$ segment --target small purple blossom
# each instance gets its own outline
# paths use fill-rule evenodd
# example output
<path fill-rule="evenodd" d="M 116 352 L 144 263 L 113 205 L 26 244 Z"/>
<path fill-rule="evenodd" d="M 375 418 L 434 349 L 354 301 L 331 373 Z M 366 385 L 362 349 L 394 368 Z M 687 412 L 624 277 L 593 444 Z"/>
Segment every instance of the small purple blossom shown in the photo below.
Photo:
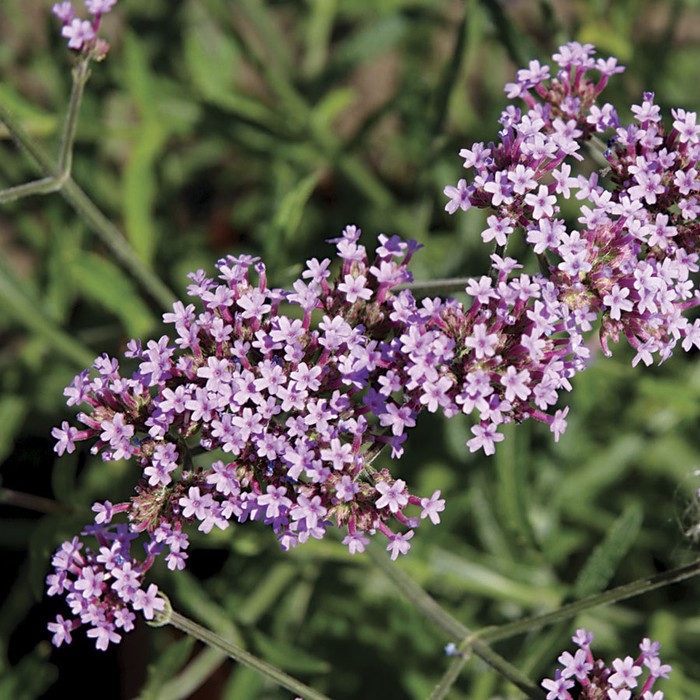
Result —
<path fill-rule="evenodd" d="M 614 659 L 608 668 L 604 661 L 594 658 L 590 648 L 593 635 L 583 629 L 579 629 L 571 640 L 580 647 L 574 654 L 565 651 L 557 658 L 562 667 L 557 669 L 553 679 L 544 679 L 541 684 L 549 692 L 547 697 L 569 700 L 587 700 L 591 698 L 601 698 L 601 700 L 631 700 L 635 698 L 642 700 L 663 700 L 663 693 L 659 691 L 652 692 L 652 688 L 659 676 L 649 667 L 650 663 L 656 667 L 660 664 L 658 657 L 660 645 L 645 638 L 640 646 L 642 654 L 636 661 L 630 656 Z M 643 666 L 647 666 L 648 674 L 645 681 L 641 682 L 645 671 Z M 638 694 L 632 692 L 641 684 L 642 686 Z"/>

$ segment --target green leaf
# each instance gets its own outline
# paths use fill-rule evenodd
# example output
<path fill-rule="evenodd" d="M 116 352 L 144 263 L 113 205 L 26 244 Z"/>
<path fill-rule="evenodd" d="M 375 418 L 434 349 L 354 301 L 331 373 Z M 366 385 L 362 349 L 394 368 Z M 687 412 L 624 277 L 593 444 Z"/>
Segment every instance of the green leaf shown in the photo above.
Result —
<path fill-rule="evenodd" d="M 273 227 L 280 232 L 285 241 L 291 241 L 300 224 L 304 209 L 316 186 L 321 175 L 321 171 L 315 171 L 304 178 L 283 198 L 273 220 Z"/>
<path fill-rule="evenodd" d="M 25 417 L 29 410 L 29 403 L 25 397 L 14 395 L 0 396 L 0 463 L 6 458 L 13 448 L 15 436 L 22 424 Z"/>
<path fill-rule="evenodd" d="M 613 524 L 602 541 L 592 552 L 579 574 L 574 586 L 574 596 L 578 599 L 600 592 L 607 586 L 622 560 L 635 543 L 643 522 L 643 512 L 640 504 L 635 502 L 628 506 L 622 514 Z"/>
<path fill-rule="evenodd" d="M 32 102 L 26 101 L 8 82 L 2 81 L 0 85 L 0 101 L 6 109 L 22 120 L 22 125 L 28 134 L 34 137 L 43 137 L 55 134 L 58 130 L 59 119 L 56 115 L 47 113 L 40 109 Z M 9 136 L 6 126 L 0 122 L 0 138 L 5 139 Z"/>
<path fill-rule="evenodd" d="M 28 285 L 17 279 L 0 255 L 0 309 L 6 313 L 18 323 L 45 340 L 47 348 L 59 353 L 81 366 L 87 366 L 94 358 L 94 354 L 57 326 L 46 313 L 34 292 Z"/>
<path fill-rule="evenodd" d="M 145 262 L 151 262 L 159 239 L 153 215 L 156 191 L 155 165 L 169 135 L 169 120 L 158 110 L 160 92 L 159 85 L 152 74 L 144 48 L 145 44 L 139 41 L 134 34 L 128 33 L 125 42 L 126 86 L 139 111 L 141 122 L 134 132 L 134 141 L 124 173 L 123 196 L 126 235 L 133 247 Z"/>
<path fill-rule="evenodd" d="M 188 2 L 185 9 L 184 59 L 191 78 L 195 86 L 206 98 L 217 100 L 219 95 L 224 95 L 231 92 L 240 59 L 240 53 L 234 41 L 222 31 L 220 22 L 215 21 L 201 2 Z"/>
<path fill-rule="evenodd" d="M 273 567 L 270 571 L 248 597 L 238 613 L 238 620 L 245 625 L 253 625 L 267 612 L 272 609 L 275 603 L 292 582 L 297 574 L 297 567 L 282 563 Z"/>
<path fill-rule="evenodd" d="M 44 693 L 58 677 L 58 672 L 54 665 L 48 662 L 50 647 L 46 642 L 40 644 L 28 654 L 21 659 L 8 673 L 3 673 L 0 679 L 0 697 L 15 700 L 35 700 L 40 697 L 44 697 Z"/>
<path fill-rule="evenodd" d="M 139 695 L 139 700 L 166 700 L 161 692 L 162 688 L 184 667 L 191 655 L 195 640 L 191 637 L 185 636 L 182 638 L 169 644 L 165 650 L 158 654 L 155 661 L 149 665 L 147 670 L 148 678 Z"/>
<path fill-rule="evenodd" d="M 93 253 L 81 252 L 75 259 L 73 270 L 77 287 L 90 299 L 96 302 L 120 319 L 127 333 L 133 337 L 141 337 L 147 334 L 154 326 L 156 322 L 152 313 L 140 298 L 135 286 L 122 270 L 111 262 Z"/>
<path fill-rule="evenodd" d="M 266 661 L 279 668 L 288 672 L 310 674 L 322 674 L 329 673 L 331 668 L 329 663 L 303 650 L 296 644 L 271 638 L 257 630 L 251 630 L 251 634 L 254 641 L 255 648 Z"/>
<path fill-rule="evenodd" d="M 257 672 L 249 668 L 242 666 L 238 666 L 232 674 L 222 694 L 222 700 L 240 700 L 243 698 L 256 698 L 260 696 L 264 682 L 263 676 Z"/>

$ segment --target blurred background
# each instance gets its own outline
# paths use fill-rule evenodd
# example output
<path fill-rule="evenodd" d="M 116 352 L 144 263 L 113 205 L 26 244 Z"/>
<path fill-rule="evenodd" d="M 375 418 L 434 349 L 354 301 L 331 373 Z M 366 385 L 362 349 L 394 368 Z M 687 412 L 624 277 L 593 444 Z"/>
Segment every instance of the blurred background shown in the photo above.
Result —
<path fill-rule="evenodd" d="M 181 0 L 120 0 L 102 26 L 112 48 L 104 63 L 93 65 L 80 116 L 72 176 L 176 296 L 183 297 L 188 273 L 228 253 L 262 255 L 272 284 L 283 287 L 295 279 L 307 257 L 331 254 L 325 241 L 351 222 L 364 229 L 367 247 L 380 232 L 424 242 L 411 267 L 417 280 L 485 273 L 489 251 L 480 239 L 482 212 L 445 214 L 442 189 L 462 177 L 460 148 L 496 137 L 498 115 L 507 103 L 501 86 L 532 58 L 546 62 L 559 44 L 571 40 L 594 43 L 602 56 L 615 55 L 629 68 L 603 93 L 625 119 L 644 91 L 653 91 L 666 114 L 671 106 L 699 110 L 700 4 L 697 0 L 501 0 Z M 547 427 L 529 422 L 509 429 L 494 458 L 467 452 L 468 423 L 423 416 L 400 463 L 379 459 L 423 496 L 440 487 L 448 503 L 441 526 L 420 528 L 409 555 L 396 563 L 466 625 L 474 629 L 554 609 L 561 604 L 697 558 L 700 512 L 695 496 L 700 483 L 700 367 L 695 353 L 676 356 L 659 368 L 630 367 L 632 354 L 620 344 L 613 360 L 595 355 L 591 368 L 575 380 L 567 432 L 556 445 Z M 64 611 L 61 602 L 44 597 L 43 585 L 53 549 L 89 521 L 92 501 L 128 497 L 139 475 L 130 463 L 101 463 L 83 446 L 75 454 L 56 459 L 49 430 L 76 413 L 64 405 L 63 387 L 99 353 L 120 353 L 129 337 L 160 337 L 164 311 L 59 194 L 21 200 L 0 208 L 0 592 L 0 699 L 58 698 L 244 700 L 292 697 L 245 669 L 221 660 L 171 630 L 140 626 L 118 646 L 102 653 L 78 631 L 71 646 L 52 650 L 45 624 Z M 176 574 L 156 568 L 154 578 L 179 609 L 334 698 L 425 699 L 446 668 L 445 638 L 408 605 L 365 555 L 352 558 L 332 537 L 283 554 L 264 526 L 249 525 L 194 539 L 187 571 Z M 662 642 L 662 659 L 675 670 L 660 686 L 668 700 L 700 699 L 700 581 L 692 580 L 496 645 L 495 649 L 537 681 L 550 675 L 577 626 L 595 632 L 594 651 L 604 658 L 634 655 L 644 635 Z M 71 82 L 71 59 L 48 0 L 4 0 L 0 6 L 0 101 L 39 143 L 56 153 Z M 470 661 L 450 696 L 457 700 L 519 697 L 517 693 L 478 660 Z M 27 157 L 0 129 L 0 188 L 22 183 L 38 175 Z"/>

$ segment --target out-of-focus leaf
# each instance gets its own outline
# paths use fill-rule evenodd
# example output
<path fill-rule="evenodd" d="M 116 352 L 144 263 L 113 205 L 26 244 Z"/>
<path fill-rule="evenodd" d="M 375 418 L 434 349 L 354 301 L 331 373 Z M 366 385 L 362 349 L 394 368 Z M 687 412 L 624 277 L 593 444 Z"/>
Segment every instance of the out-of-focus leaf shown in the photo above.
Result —
<path fill-rule="evenodd" d="M 320 177 L 320 171 L 316 171 L 303 178 L 283 199 L 278 208 L 273 223 L 274 228 L 279 231 L 286 242 L 292 240 L 300 224 L 304 209 L 316 186 Z"/>
<path fill-rule="evenodd" d="M 244 641 L 236 625 L 227 613 L 208 593 L 199 581 L 186 570 L 177 572 L 170 577 L 172 587 L 176 592 L 176 596 L 171 596 L 174 608 L 181 607 L 189 612 L 203 624 L 217 632 L 237 645 L 244 645 Z"/>
<path fill-rule="evenodd" d="M 581 43 L 585 42 L 592 43 L 596 48 L 619 58 L 621 62 L 626 63 L 632 58 L 634 49 L 632 38 L 622 33 L 609 24 L 597 21 L 595 22 L 590 22 L 581 27 L 578 38 Z"/>
<path fill-rule="evenodd" d="M 13 446 L 16 432 L 18 431 L 29 409 L 29 404 L 26 398 L 21 396 L 8 394 L 0 397 L 0 464 L 11 451 Z"/>
<path fill-rule="evenodd" d="M 158 233 L 153 214 L 156 192 L 155 165 L 169 135 L 169 120 L 158 110 L 158 102 L 154 97 L 160 93 L 156 77 L 151 71 L 143 44 L 130 32 L 126 37 L 125 45 L 126 85 L 139 111 L 140 123 L 134 134 L 134 140 L 127 165 L 124 171 L 123 204 L 127 237 L 134 248 L 146 262 L 151 262 L 158 242 L 157 237 Z"/>
<path fill-rule="evenodd" d="M 498 494 L 501 517 L 508 528 L 517 545 L 527 545 L 530 549 L 534 547 L 535 539 L 527 508 L 529 486 L 527 476 L 528 465 L 524 457 L 530 453 L 527 447 L 527 427 L 523 425 L 507 425 L 502 428 L 505 438 L 495 456 L 498 475 Z"/>
<path fill-rule="evenodd" d="M 574 594 L 577 599 L 602 591 L 610 581 L 621 561 L 631 548 L 638 537 L 643 520 L 643 512 L 640 504 L 635 502 L 628 506 L 612 526 L 601 543 L 595 548 L 579 573 L 574 586 Z"/>
<path fill-rule="evenodd" d="M 190 1 L 186 3 L 185 12 L 184 58 L 195 87 L 208 99 L 218 100 L 218 96 L 232 92 L 234 79 L 238 71 L 240 53 L 231 36 L 223 31 L 221 24 L 212 17 L 204 4 Z"/>
<path fill-rule="evenodd" d="M 263 686 L 264 680 L 263 676 L 255 671 L 247 667 L 238 665 L 235 669 L 223 692 L 222 700 L 240 700 L 243 698 L 255 698 L 259 697 Z"/>
<path fill-rule="evenodd" d="M 523 575 L 521 580 L 500 573 L 488 565 L 459 556 L 440 548 L 433 548 L 430 556 L 431 564 L 435 573 L 439 572 L 446 577 L 452 577 L 461 584 L 463 590 L 481 594 L 488 598 L 514 602 L 530 607 L 554 607 L 560 602 L 560 593 L 551 581 L 547 581 L 546 571 L 537 571 L 530 567 L 521 567 Z M 537 576 L 540 580 L 534 585 L 533 576 Z M 511 566 L 514 575 L 518 568 Z"/>
<path fill-rule="evenodd" d="M 139 695 L 137 700 L 173 700 L 172 695 L 166 698 L 162 691 L 169 681 L 184 667 L 191 655 L 195 640 L 191 637 L 185 636 L 180 639 L 169 643 L 167 647 L 157 656 L 155 661 L 149 665 L 147 671 L 148 675 L 147 680 Z"/>
<path fill-rule="evenodd" d="M 311 117 L 316 122 L 317 126 L 328 126 L 342 112 L 351 105 L 356 98 L 356 92 L 353 88 L 347 87 L 341 87 L 330 91 L 325 95 L 319 103 L 314 106 Z"/>
<path fill-rule="evenodd" d="M 271 638 L 257 630 L 251 630 L 255 648 L 266 661 L 288 672 L 311 674 L 324 674 L 330 672 L 331 668 L 328 662 L 304 651 L 296 644 L 284 642 L 280 640 Z"/>
<path fill-rule="evenodd" d="M 370 58 L 390 50 L 403 38 L 408 27 L 407 20 L 400 15 L 394 14 L 377 20 L 366 25 L 354 33 L 339 45 L 332 64 L 349 68 L 353 68 L 359 64 L 365 63 Z"/>
<path fill-rule="evenodd" d="M 4 311 L 17 322 L 46 340 L 47 346 L 80 365 L 85 366 L 93 360 L 93 354 L 55 324 L 48 316 L 32 291 L 12 274 L 6 262 L 0 257 L 0 310 Z"/>
<path fill-rule="evenodd" d="M 0 85 L 0 101 L 6 109 L 22 120 L 22 126 L 31 136 L 40 138 L 52 135 L 57 132 L 60 120 L 58 116 L 44 112 L 33 103 L 26 100 L 7 82 L 2 81 Z M 9 134 L 4 124 L 0 122 L 0 139 L 9 138 Z"/>
<path fill-rule="evenodd" d="M 48 662 L 48 657 L 50 648 L 47 642 L 43 642 L 25 656 L 10 670 L 0 676 L 0 698 L 5 698 L 13 700 L 37 700 L 55 681 L 59 673 L 54 665 Z"/>
<path fill-rule="evenodd" d="M 253 625 L 266 613 L 273 608 L 275 603 L 282 593 L 286 590 L 297 574 L 296 566 L 281 563 L 274 566 L 251 594 L 247 597 L 238 614 L 239 621 L 244 625 Z"/>
<path fill-rule="evenodd" d="M 46 249 L 47 280 L 45 308 L 58 323 L 66 323 L 76 291 L 76 287 L 70 273 L 73 262 L 81 249 L 81 240 L 84 227 L 80 225 L 62 225 L 60 230 L 54 230 L 47 242 Z"/>
<path fill-rule="evenodd" d="M 73 268 L 75 283 L 82 292 L 90 299 L 97 302 L 104 308 L 119 318 L 128 334 L 133 337 L 141 337 L 147 334 L 154 326 L 156 322 L 151 312 L 140 298 L 134 284 L 121 269 L 108 260 L 94 253 L 82 252 L 76 257 Z"/>

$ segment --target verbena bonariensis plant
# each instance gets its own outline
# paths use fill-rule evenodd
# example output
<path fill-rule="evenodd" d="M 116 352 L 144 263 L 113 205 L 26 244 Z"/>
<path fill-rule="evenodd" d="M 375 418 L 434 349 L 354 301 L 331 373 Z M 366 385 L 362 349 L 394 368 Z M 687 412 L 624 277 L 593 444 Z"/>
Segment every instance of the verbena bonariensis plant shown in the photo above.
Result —
<path fill-rule="evenodd" d="M 446 189 L 450 214 L 473 206 L 493 209 L 482 239 L 497 243 L 491 274 L 468 282 L 469 305 L 450 299 L 414 299 L 407 266 L 418 245 L 382 235 L 373 257 L 368 256 L 357 228 L 349 225 L 335 242 L 338 261 L 311 259 L 290 292 L 269 287 L 264 266 L 257 258 L 230 255 L 218 261 L 216 277 L 194 271 L 188 292 L 201 306 L 179 302 L 164 317 L 174 332 L 145 344 L 132 339 L 123 356 L 134 368 L 123 375 L 118 359 L 102 355 L 65 390 L 69 405 L 88 405 L 77 428 L 65 422 L 53 431 L 58 454 L 74 451 L 76 441 L 91 439 L 104 460 L 132 459 L 141 471 L 134 496 L 124 503 L 95 503 L 95 521 L 82 532 L 97 544 L 89 547 L 77 537 L 58 548 L 48 580 L 49 594 L 64 594 L 73 616 L 49 624 L 55 645 L 70 641 L 74 628 L 85 624 L 101 650 L 133 628 L 137 610 L 150 620 L 166 604 L 145 575 L 160 554 L 172 570 L 186 566 L 189 524 L 205 532 L 256 519 L 270 526 L 284 549 L 324 535 L 332 525 L 343 528 L 350 553 L 362 552 L 373 534 L 384 533 L 392 559 L 408 551 L 415 527 L 426 518 L 437 524 L 445 504 L 438 491 L 425 498 L 410 494 L 404 481 L 372 465 L 385 445 L 400 458 L 407 433 L 422 410 L 475 416 L 468 448 L 490 455 L 503 437 L 498 426 L 532 417 L 548 424 L 557 439 L 566 426 L 567 407 L 555 408 L 575 373 L 585 369 L 590 352 L 584 339 L 598 320 L 603 350 L 624 334 L 645 364 L 668 358 L 679 341 L 685 351 L 700 344 L 700 324 L 681 315 L 699 302 L 690 273 L 697 272 L 697 164 L 700 134 L 694 115 L 678 109 L 667 133 L 650 94 L 633 111 L 638 123 L 622 128 L 613 107 L 594 103 L 611 75 L 621 70 L 614 59 L 594 61 L 592 46 L 570 43 L 553 56 L 560 69 L 555 77 L 535 60 L 506 91 L 526 104 L 504 110 L 498 144 L 476 144 L 460 153 L 475 176 Z M 573 178 L 570 160 L 582 160 L 581 147 L 609 129 L 612 133 L 601 172 Z M 520 229 L 542 263 L 540 274 L 516 273 L 523 265 L 504 253 L 508 238 Z M 56 10 L 72 49 L 92 50 L 96 27 L 77 26 L 66 2 Z M 626 697 L 616 674 L 638 675 L 624 661 L 595 686 L 614 700 Z M 574 190 L 579 201 L 581 230 L 568 230 L 559 208 Z M 551 697 L 570 697 L 569 665 L 550 688 Z M 587 659 L 574 674 L 585 692 L 594 686 Z M 643 700 L 658 699 L 645 684 Z M 207 462 L 200 455 L 216 451 L 218 458 Z"/>

